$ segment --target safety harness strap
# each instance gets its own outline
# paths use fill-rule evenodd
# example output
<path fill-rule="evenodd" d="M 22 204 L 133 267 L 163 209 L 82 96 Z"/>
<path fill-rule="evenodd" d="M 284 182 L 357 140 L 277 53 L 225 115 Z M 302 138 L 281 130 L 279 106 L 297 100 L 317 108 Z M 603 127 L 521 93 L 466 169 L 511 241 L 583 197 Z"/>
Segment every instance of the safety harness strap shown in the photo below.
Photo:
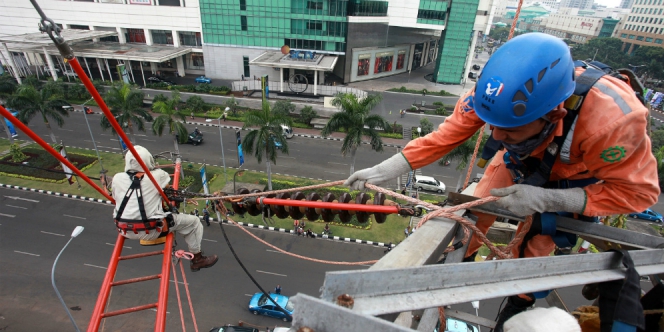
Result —
<path fill-rule="evenodd" d="M 140 231 L 144 230 L 147 235 L 150 230 L 156 229 L 160 232 L 164 222 L 162 219 L 148 219 L 145 209 L 141 187 L 141 181 L 145 173 L 141 172 L 126 172 L 132 181 L 130 186 L 123 198 L 115 218 L 116 225 L 120 231 L 124 234 L 129 230 L 136 234 Z M 124 219 L 121 217 L 128 202 L 135 192 L 141 218 L 140 220 Z"/>

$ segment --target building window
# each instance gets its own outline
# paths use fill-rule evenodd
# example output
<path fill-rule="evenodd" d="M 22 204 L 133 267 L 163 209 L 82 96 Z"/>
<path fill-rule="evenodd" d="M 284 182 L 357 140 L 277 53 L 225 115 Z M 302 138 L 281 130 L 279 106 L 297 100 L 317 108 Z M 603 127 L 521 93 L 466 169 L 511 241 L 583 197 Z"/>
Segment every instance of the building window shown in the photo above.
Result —
<path fill-rule="evenodd" d="M 191 69 L 204 69 L 204 58 L 203 53 L 191 53 L 190 56 L 191 61 L 189 65 L 190 70 Z"/>
<path fill-rule="evenodd" d="M 392 71 L 393 64 L 394 52 L 384 52 L 382 53 L 376 53 L 374 68 L 374 74 L 379 74 L 379 73 Z"/>
<path fill-rule="evenodd" d="M 109 37 L 104 37 L 100 38 L 100 41 L 103 42 L 119 42 L 119 37 L 117 36 L 107 36 Z"/>
<path fill-rule="evenodd" d="M 369 71 L 371 54 L 359 54 L 358 59 L 357 76 L 365 76 L 369 74 Z"/>
<path fill-rule="evenodd" d="M 619 36 L 622 38 L 627 38 L 627 34 L 624 33 Z"/>
<path fill-rule="evenodd" d="M 323 30 L 323 25 L 321 21 L 308 21 L 306 24 L 307 29 L 310 30 Z"/>
<path fill-rule="evenodd" d="M 316 50 L 328 50 L 325 48 L 326 44 L 324 41 L 315 40 L 295 39 L 285 39 L 284 44 L 289 46 L 292 49 Z M 335 47 L 335 51 L 339 51 L 336 49 Z"/>
<path fill-rule="evenodd" d="M 663 40 L 661 39 L 655 39 L 655 44 L 662 44 Z"/>
<path fill-rule="evenodd" d="M 630 35 L 629 34 L 628 39 L 634 39 L 635 37 L 635 35 Z"/>
<path fill-rule="evenodd" d="M 642 36 L 637 36 L 636 40 L 639 41 L 643 41 L 644 37 Z"/>
<path fill-rule="evenodd" d="M 184 46 L 202 46 L 201 33 L 199 32 L 180 32 L 179 35 L 181 44 Z"/>
<path fill-rule="evenodd" d="M 159 5 L 162 6 L 175 6 L 179 7 L 180 5 L 180 0 L 159 0 Z"/>
<path fill-rule="evenodd" d="M 648 37 L 644 40 L 647 42 L 652 42 L 653 40 L 653 38 Z"/>
<path fill-rule="evenodd" d="M 158 44 L 173 45 L 173 38 L 172 31 L 168 30 L 151 30 L 153 41 L 154 44 Z"/>
<path fill-rule="evenodd" d="M 243 31 L 247 31 L 248 29 L 247 21 L 247 17 L 245 16 L 241 16 L 241 30 Z"/>
<path fill-rule="evenodd" d="M 244 10 L 242 11 L 246 10 L 246 0 L 240 0 L 240 10 Z"/>
<path fill-rule="evenodd" d="M 247 56 L 243 56 L 244 75 L 245 78 L 247 78 L 251 76 L 250 74 L 249 59 Z"/>
<path fill-rule="evenodd" d="M 130 43 L 141 43 L 145 44 L 146 42 L 145 34 L 143 29 L 134 29 L 128 28 L 126 33 L 126 41 Z"/>
<path fill-rule="evenodd" d="M 418 10 L 418 14 L 417 18 L 420 19 L 429 19 L 433 20 L 444 21 L 445 19 L 446 12 L 442 11 L 424 10 L 419 9 L 421 10 Z"/>
<path fill-rule="evenodd" d="M 348 3 L 349 9 L 349 16 L 387 16 L 388 5 L 388 1 L 375 1 L 359 0 Z"/>
<path fill-rule="evenodd" d="M 323 2 L 315 1 L 307 1 L 307 9 L 318 10 L 322 10 L 323 8 Z"/>
<path fill-rule="evenodd" d="M 71 26 L 70 24 L 70 29 L 86 30 L 90 30 L 89 26 L 85 25 L 76 25 L 72 24 Z"/>

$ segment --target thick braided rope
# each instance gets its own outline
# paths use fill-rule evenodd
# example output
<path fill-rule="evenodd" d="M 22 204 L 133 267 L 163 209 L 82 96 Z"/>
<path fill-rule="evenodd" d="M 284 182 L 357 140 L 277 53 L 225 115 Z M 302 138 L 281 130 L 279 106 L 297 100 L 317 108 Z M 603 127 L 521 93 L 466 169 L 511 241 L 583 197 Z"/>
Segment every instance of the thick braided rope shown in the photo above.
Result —
<path fill-rule="evenodd" d="M 519 0 L 518 5 L 518 7 L 516 11 L 515 16 L 512 23 L 509 34 L 508 39 L 512 39 L 514 32 L 516 26 L 518 22 L 518 20 L 520 13 L 521 7 L 522 9 L 523 0 Z"/>
<path fill-rule="evenodd" d="M 482 141 L 486 125 L 486 122 L 480 129 L 478 133 L 478 139 L 477 137 L 475 148 L 469 164 L 469 167 L 467 172 L 465 181 L 463 185 L 463 187 L 464 191 L 467 187 L 470 180 L 471 175 L 479 149 L 480 145 Z"/>

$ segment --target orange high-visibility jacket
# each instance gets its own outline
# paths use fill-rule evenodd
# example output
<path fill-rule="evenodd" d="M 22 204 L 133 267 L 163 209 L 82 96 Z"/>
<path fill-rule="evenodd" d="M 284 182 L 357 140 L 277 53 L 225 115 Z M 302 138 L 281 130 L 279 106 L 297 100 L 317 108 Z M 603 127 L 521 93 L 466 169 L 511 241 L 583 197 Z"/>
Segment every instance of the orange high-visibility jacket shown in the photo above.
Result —
<path fill-rule="evenodd" d="M 649 116 L 647 108 L 642 105 L 628 85 L 619 79 L 605 75 L 589 91 L 579 112 L 569 153 L 569 160 L 563 163 L 559 155 L 553 167 L 550 180 L 598 178 L 602 182 L 584 187 L 587 199 L 583 214 L 589 216 L 604 216 L 638 211 L 642 211 L 656 203 L 660 192 L 658 182 L 657 163 L 651 151 L 651 142 L 646 132 Z M 401 152 L 414 170 L 436 161 L 469 138 L 485 123 L 478 118 L 472 106 L 473 91 L 468 91 L 457 103 L 453 114 L 444 121 L 435 132 L 412 141 Z M 532 156 L 541 159 L 545 149 L 555 136 L 562 136 L 562 119 L 553 134 L 533 152 Z M 585 70 L 577 67 L 576 76 L 580 75 Z"/>

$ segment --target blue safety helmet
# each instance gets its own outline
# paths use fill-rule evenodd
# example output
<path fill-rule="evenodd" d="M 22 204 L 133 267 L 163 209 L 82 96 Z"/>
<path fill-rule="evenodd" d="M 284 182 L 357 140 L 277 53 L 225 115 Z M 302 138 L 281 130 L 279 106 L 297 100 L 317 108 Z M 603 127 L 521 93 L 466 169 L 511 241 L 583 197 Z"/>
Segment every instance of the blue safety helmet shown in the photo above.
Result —
<path fill-rule="evenodd" d="M 542 117 L 572 95 L 575 88 L 574 73 L 574 66 L 569 47 L 561 40 L 545 33 L 528 33 L 516 37 L 507 42 L 495 52 L 485 66 L 477 82 L 474 98 L 474 108 L 479 118 L 490 125 L 506 128 L 518 127 L 532 122 Z"/>

